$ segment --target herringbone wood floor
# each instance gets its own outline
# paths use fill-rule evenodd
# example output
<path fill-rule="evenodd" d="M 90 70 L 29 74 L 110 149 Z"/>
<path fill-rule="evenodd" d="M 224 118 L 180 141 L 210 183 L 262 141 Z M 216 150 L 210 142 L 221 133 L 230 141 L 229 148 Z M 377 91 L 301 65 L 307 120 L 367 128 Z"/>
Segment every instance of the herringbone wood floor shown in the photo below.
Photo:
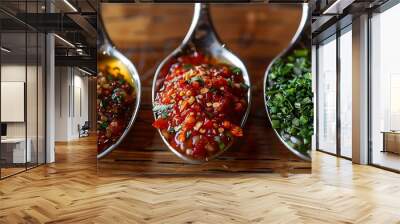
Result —
<path fill-rule="evenodd" d="M 354 165 L 347 161 L 320 153 L 314 153 L 313 175 L 302 174 L 283 177 L 276 174 L 239 175 L 224 177 L 135 177 L 119 176 L 115 177 L 97 176 L 96 169 L 94 140 L 88 138 L 79 142 L 57 145 L 57 163 L 40 167 L 22 174 L 0 181 L 0 223 L 153 223 L 323 223 L 400 223 L 400 175 L 371 167 Z"/>

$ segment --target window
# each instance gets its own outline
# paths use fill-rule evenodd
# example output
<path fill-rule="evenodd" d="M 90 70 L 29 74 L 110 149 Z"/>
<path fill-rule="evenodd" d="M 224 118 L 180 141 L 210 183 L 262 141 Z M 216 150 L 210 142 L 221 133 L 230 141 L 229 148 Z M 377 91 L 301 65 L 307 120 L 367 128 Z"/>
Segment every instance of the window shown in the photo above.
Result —
<path fill-rule="evenodd" d="M 334 36 L 324 43 L 320 44 L 317 51 L 318 55 L 318 78 L 318 117 L 318 149 L 327 152 L 336 154 L 337 141 L 336 105 L 336 83 L 337 79 L 336 53 L 336 36 Z"/>
<path fill-rule="evenodd" d="M 400 70 L 398 52 L 400 52 L 400 27 L 397 25 L 400 20 L 400 5 L 397 5 L 379 14 L 374 14 L 371 20 L 371 70 L 370 117 L 371 124 L 370 137 L 372 142 L 370 155 L 372 164 L 389 168 L 391 169 L 400 170 L 400 103 L 399 99 L 400 91 Z"/>
<path fill-rule="evenodd" d="M 351 24 L 346 27 L 337 33 L 341 35 L 334 35 L 319 44 L 317 52 L 317 73 L 318 87 L 317 91 L 318 99 L 317 109 L 318 113 L 317 136 L 317 146 L 319 150 L 337 155 L 343 157 L 351 159 L 352 155 L 352 64 L 352 28 Z"/>
<path fill-rule="evenodd" d="M 340 155 L 348 158 L 352 158 L 352 38 L 351 25 L 342 31 L 340 38 L 340 90 Z"/>

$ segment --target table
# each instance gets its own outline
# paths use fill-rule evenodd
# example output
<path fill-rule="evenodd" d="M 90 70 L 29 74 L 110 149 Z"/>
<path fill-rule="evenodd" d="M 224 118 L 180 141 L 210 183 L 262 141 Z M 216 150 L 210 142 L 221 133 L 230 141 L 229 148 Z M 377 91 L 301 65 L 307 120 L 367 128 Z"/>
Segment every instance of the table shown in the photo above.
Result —
<path fill-rule="evenodd" d="M 384 131 L 380 133 L 384 134 L 383 135 L 383 148 L 382 152 L 390 152 L 398 154 L 400 154 L 400 131 Z"/>
<path fill-rule="evenodd" d="M 32 142 L 30 138 L 24 139 L 26 138 L 4 138 L 6 139 L 1 139 L 2 158 L 6 160 L 7 163 L 22 163 L 31 162 L 31 148 Z M 26 142 L 28 143 L 25 152 L 25 148 Z"/>

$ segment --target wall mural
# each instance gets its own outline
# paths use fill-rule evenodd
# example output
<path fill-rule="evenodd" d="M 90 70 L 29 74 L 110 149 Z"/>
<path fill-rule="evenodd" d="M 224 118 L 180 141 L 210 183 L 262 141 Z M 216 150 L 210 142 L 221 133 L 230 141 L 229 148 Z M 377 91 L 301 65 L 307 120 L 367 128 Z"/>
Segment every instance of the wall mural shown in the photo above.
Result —
<path fill-rule="evenodd" d="M 307 173 L 311 171 L 310 156 L 313 127 L 313 95 L 311 85 L 311 42 L 309 9 L 307 4 L 228 4 L 224 5 L 186 4 L 151 5 L 143 4 L 103 4 L 99 20 L 97 93 L 98 97 L 98 166 L 101 173 L 150 174 L 199 174 L 228 172 L 260 172 Z"/>

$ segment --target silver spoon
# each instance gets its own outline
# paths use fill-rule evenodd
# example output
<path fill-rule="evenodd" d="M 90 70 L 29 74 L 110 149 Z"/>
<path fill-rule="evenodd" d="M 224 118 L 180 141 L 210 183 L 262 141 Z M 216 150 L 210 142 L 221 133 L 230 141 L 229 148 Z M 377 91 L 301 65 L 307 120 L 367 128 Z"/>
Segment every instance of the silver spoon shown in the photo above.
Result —
<path fill-rule="evenodd" d="M 181 55 L 183 55 L 187 52 L 199 51 L 216 59 L 222 63 L 225 63 L 239 68 L 242 72 L 245 84 L 249 86 L 247 97 L 247 109 L 241 121 L 241 127 L 243 127 L 250 111 L 251 88 L 250 79 L 246 68 L 243 62 L 231 52 L 225 48 L 225 45 L 221 42 L 214 29 L 207 4 L 195 3 L 193 19 L 187 34 L 178 48 L 176 49 L 161 62 L 157 69 L 153 80 L 152 93 L 152 98 L 153 106 L 155 106 L 155 98 L 157 92 L 162 85 L 163 79 L 160 77 L 162 68 L 171 60 Z M 179 157 L 187 162 L 195 164 L 206 162 L 206 160 L 197 160 L 189 157 L 179 152 L 169 144 L 168 140 L 163 136 L 159 128 L 158 131 L 162 139 L 169 149 Z M 231 140 L 230 143 L 222 150 L 218 153 L 206 159 L 210 160 L 218 156 L 229 148 L 234 143 Z M 155 113 L 153 113 L 155 119 L 157 118 Z"/>
<path fill-rule="evenodd" d="M 268 76 L 272 67 L 279 58 L 284 58 L 290 54 L 296 49 L 307 48 L 311 48 L 311 41 L 308 35 L 309 30 L 306 29 L 310 26 L 310 21 L 311 15 L 308 3 L 302 3 L 302 15 L 301 19 L 300 24 L 297 30 L 288 47 L 275 58 L 269 65 L 265 73 L 264 78 L 263 90 L 264 94 L 265 94 L 268 87 L 274 83 L 268 82 Z M 308 161 L 312 159 L 309 153 L 304 154 L 289 145 L 282 135 L 274 128 L 275 135 L 276 134 L 280 140 L 285 146 L 290 151 L 300 158 Z M 264 96 L 264 102 L 269 121 L 272 123 L 269 110 L 267 105 L 268 99 Z M 301 141 L 295 137 L 290 137 L 295 141 Z"/>
<path fill-rule="evenodd" d="M 97 23 L 98 24 L 97 31 L 97 39 L 98 65 L 102 63 L 101 58 L 105 56 L 114 59 L 118 62 L 120 66 L 126 69 L 130 80 L 133 84 L 135 89 L 135 101 L 130 119 L 122 134 L 117 141 L 99 153 L 98 152 L 97 158 L 99 159 L 103 157 L 109 153 L 117 147 L 127 135 L 135 120 L 137 116 L 141 98 L 141 84 L 140 80 L 139 75 L 135 67 L 128 58 L 127 58 L 115 48 L 113 43 L 112 43 L 105 30 L 103 22 L 99 14 L 98 16 Z"/>

